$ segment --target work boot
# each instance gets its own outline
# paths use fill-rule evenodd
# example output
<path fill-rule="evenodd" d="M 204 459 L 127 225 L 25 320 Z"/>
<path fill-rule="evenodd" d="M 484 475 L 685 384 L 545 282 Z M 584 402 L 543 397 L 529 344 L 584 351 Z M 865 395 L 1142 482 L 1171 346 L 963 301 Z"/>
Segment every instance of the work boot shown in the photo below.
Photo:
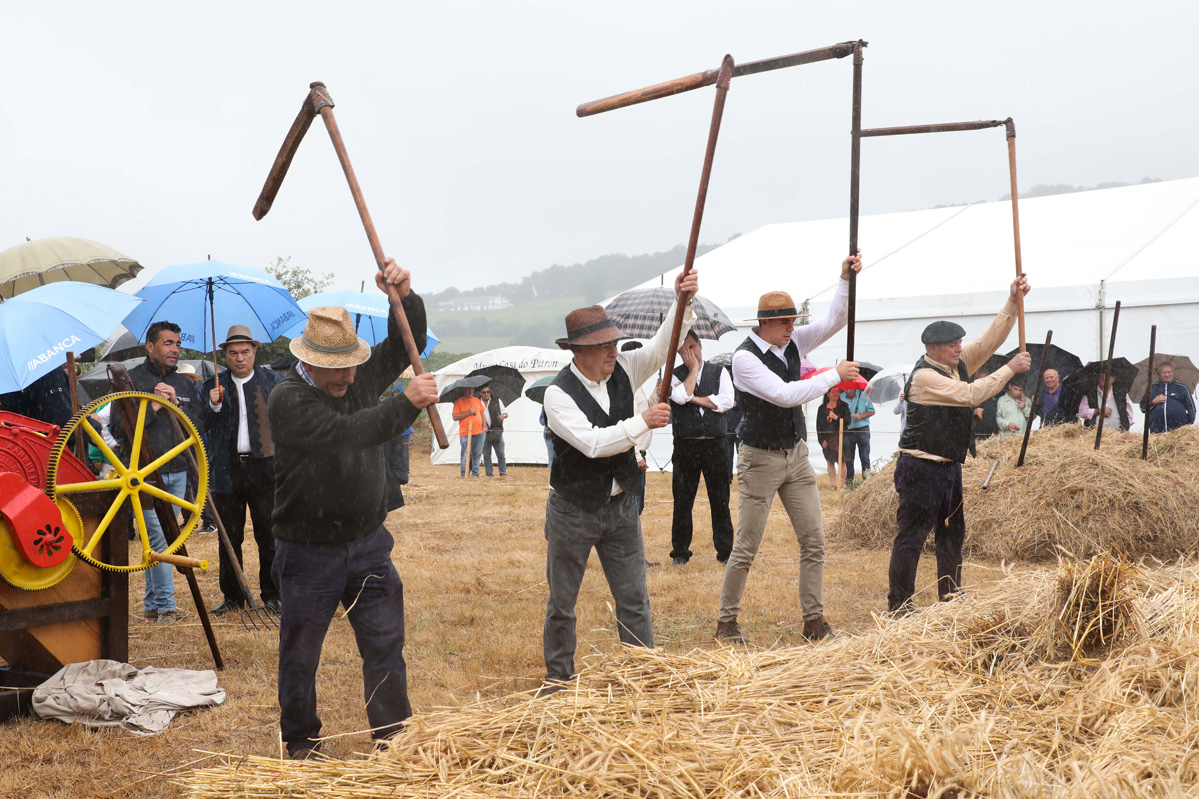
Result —
<path fill-rule="evenodd" d="M 831 627 L 822 615 L 814 619 L 805 621 L 802 633 L 803 637 L 808 641 L 815 642 L 826 639 L 831 639 L 836 637 Z"/>
<path fill-rule="evenodd" d="M 723 641 L 731 643 L 746 644 L 748 643 L 742 632 L 738 622 L 735 619 L 729 622 L 718 622 L 717 628 L 715 636 L 718 641 Z"/>
<path fill-rule="evenodd" d="M 210 615 L 218 617 L 234 611 L 240 611 L 243 607 L 243 603 L 239 601 L 231 599 L 227 599 L 211 610 Z"/>

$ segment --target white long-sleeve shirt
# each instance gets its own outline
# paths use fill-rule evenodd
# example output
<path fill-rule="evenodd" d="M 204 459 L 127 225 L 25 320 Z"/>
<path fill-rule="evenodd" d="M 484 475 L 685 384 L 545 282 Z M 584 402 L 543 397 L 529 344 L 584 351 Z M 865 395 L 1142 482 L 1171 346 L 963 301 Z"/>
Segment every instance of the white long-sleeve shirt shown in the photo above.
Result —
<path fill-rule="evenodd" d="M 549 429 L 588 458 L 602 458 L 621 453 L 633 447 L 650 429 L 640 413 L 606 427 L 595 427 L 567 394 L 559 387 L 551 384 L 545 391 L 544 406 Z M 619 352 L 616 363 L 627 373 L 635 393 L 664 364 L 668 355 L 674 316 L 677 309 L 673 306 L 648 346 L 627 352 Z M 603 411 L 608 412 L 610 407 L 607 384 L 611 376 L 595 382 L 581 373 L 572 359 L 570 369 Z M 684 310 L 680 341 L 696 318 L 689 304 Z M 614 479 L 612 494 L 618 493 L 621 489 Z"/>
<path fill-rule="evenodd" d="M 739 350 L 733 356 L 733 383 L 738 390 L 751 394 L 780 407 L 793 407 L 821 397 L 841 381 L 839 374 L 832 369 L 802 381 L 786 382 L 751 353 Z M 846 324 L 848 317 L 848 280 L 842 279 L 838 285 L 828 313 L 819 323 L 795 327 L 790 340 L 795 343 L 801 357 L 829 339 Z M 749 338 L 762 353 L 771 352 L 785 364 L 785 349 L 771 345 L 751 331 Z"/>
<path fill-rule="evenodd" d="M 731 378 L 726 370 L 721 367 L 719 381 L 718 392 L 708 397 L 716 406 L 713 412 L 723 413 L 734 407 L 735 397 Z M 684 382 L 677 377 L 673 377 L 670 399 L 678 405 L 683 405 L 691 402 L 695 395 L 686 393 Z M 700 412 L 701 417 L 709 410 L 701 405 L 696 405 Z M 697 371 L 702 371 L 704 364 L 701 360 Z"/>

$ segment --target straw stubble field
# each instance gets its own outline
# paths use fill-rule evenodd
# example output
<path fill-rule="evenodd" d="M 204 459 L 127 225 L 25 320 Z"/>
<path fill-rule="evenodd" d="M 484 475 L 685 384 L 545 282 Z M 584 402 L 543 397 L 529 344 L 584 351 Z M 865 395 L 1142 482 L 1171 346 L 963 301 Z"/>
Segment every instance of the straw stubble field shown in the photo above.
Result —
<path fill-rule="evenodd" d="M 755 647 L 719 647 L 711 639 L 722 572 L 702 534 L 688 568 L 669 566 L 670 476 L 651 475 L 644 523 L 649 557 L 664 564 L 648 572 L 658 649 L 620 651 L 606 586 L 594 560 L 579 600 L 580 655 L 588 665 L 576 687 L 546 699 L 529 699 L 542 673 L 540 633 L 545 597 L 542 526 L 546 470 L 514 467 L 508 480 L 459 480 L 455 469 L 433 468 L 419 458 L 407 494 L 410 505 L 388 518 L 406 591 L 411 695 L 419 714 L 391 750 L 368 758 L 358 659 L 346 621 L 334 621 L 317 683 L 331 760 L 310 765 L 280 762 L 276 728 L 274 637 L 244 632 L 235 621 L 218 625 L 228 665 L 220 677 L 230 699 L 220 708 L 181 715 L 163 736 L 146 739 L 25 720 L 0 730 L 0 789 L 4 796 L 255 796 L 712 796 L 1192 796 L 1199 774 L 1199 568 L 1185 564 L 1138 567 L 1114 558 L 1017 567 L 973 559 L 966 565 L 966 596 L 899 621 L 876 618 L 885 603 L 889 529 L 885 472 L 848 497 L 823 494 L 829 539 L 825 612 L 843 636 L 817 647 L 803 643 L 796 594 L 797 547 L 782 510 L 776 507 L 743 604 L 741 620 Z M 999 511 L 977 492 L 976 465 L 966 477 L 970 529 L 1027 541 L 1027 510 L 1048 505 L 1084 515 L 1072 522 L 1092 543 L 1115 499 L 1199 460 L 1189 435 L 1160 440 L 1149 464 L 1136 468 L 1130 439 L 1095 457 L 1080 436 L 1060 431 L 1040 439 L 1030 473 L 1058 466 L 1063 492 L 1034 499 L 1028 478 L 1005 462 L 997 483 L 1007 504 L 1022 498 L 1025 507 Z M 132 662 L 203 669 L 211 664 L 195 621 L 168 629 L 134 623 Z M 923 558 L 920 602 L 933 600 L 932 557 Z M 204 535 L 193 548 L 215 560 L 215 541 Z M 201 577 L 209 601 L 216 599 L 215 573 Z M 986 453 L 1008 461 L 1008 443 L 998 441 Z"/>
<path fill-rule="evenodd" d="M 536 688 L 543 673 L 541 631 L 546 599 L 543 526 L 548 474 L 544 467 L 512 467 L 507 480 L 460 480 L 456 468 L 434 467 L 414 453 L 412 483 L 404 489 L 408 506 L 388 516 L 397 543 L 393 556 L 405 585 L 410 694 L 419 713 Z M 164 776 L 208 763 L 206 752 L 278 756 L 276 685 L 276 633 L 246 633 L 239 621 L 225 617 L 215 622 L 226 667 L 218 676 L 229 697 L 222 707 L 179 715 L 165 734 L 150 738 L 27 719 L 0 726 L 0 796 L 13 798 L 92 799 L 96 797 L 178 797 L 186 794 Z M 717 646 L 712 639 L 722 573 L 712 550 L 704 491 L 697 497 L 695 557 L 685 569 L 669 565 L 671 493 L 668 474 L 650 474 L 644 524 L 649 558 L 662 563 L 648 574 L 657 645 L 673 653 Z M 783 511 L 777 505 L 743 602 L 742 622 L 755 645 L 800 646 L 802 622 L 797 599 L 798 548 Z M 362 695 L 360 660 L 347 621 L 334 621 L 325 645 L 318 681 L 319 709 L 332 756 L 349 757 L 369 749 Z M 826 590 L 827 615 L 838 631 L 863 630 L 872 624 L 870 614 L 885 607 L 887 552 L 830 543 Z M 196 616 L 169 628 L 140 620 L 141 577 L 132 578 L 131 660 L 137 666 L 211 669 L 212 661 Z M 593 556 L 578 602 L 580 657 L 619 652 L 607 586 Z M 210 608 L 218 603 L 216 536 L 196 535 L 188 549 L 215 564 L 198 578 Z M 968 579 L 977 583 L 995 572 L 986 566 L 967 566 Z M 176 591 L 181 607 L 192 609 L 184 581 L 177 576 Z M 827 514 L 836 514 L 840 498 L 823 492 Z M 246 570 L 253 581 L 257 566 L 252 545 Z M 924 570 L 922 585 L 934 578 Z"/>

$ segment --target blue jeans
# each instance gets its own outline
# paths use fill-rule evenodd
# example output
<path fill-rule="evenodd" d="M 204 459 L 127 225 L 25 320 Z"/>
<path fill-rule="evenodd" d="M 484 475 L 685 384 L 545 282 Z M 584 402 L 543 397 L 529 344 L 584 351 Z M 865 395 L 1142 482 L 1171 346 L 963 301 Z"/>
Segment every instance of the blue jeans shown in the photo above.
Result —
<path fill-rule="evenodd" d="M 483 449 L 484 433 L 460 437 L 460 462 L 461 476 L 466 477 L 469 457 L 469 470 L 472 476 L 479 477 L 479 464 Z"/>
<path fill-rule="evenodd" d="M 854 457 L 856 452 L 860 458 L 861 470 L 863 474 L 870 471 L 870 432 L 867 428 L 853 431 L 846 430 L 844 434 L 844 451 L 842 455 L 845 463 L 846 477 L 846 484 L 852 481 L 855 475 Z"/>
<path fill-rule="evenodd" d="M 156 612 L 171 611 L 176 609 L 173 574 L 174 566 L 162 562 L 146 570 L 144 610 Z M 142 506 L 149 542 L 154 551 L 161 552 L 167 548 L 166 538 L 148 495 L 143 495 Z M 165 491 L 179 497 L 184 497 L 187 489 L 187 471 L 166 474 L 158 473 L 162 479 Z M 174 506 L 169 506 L 172 513 L 176 512 Z"/>
<path fill-rule="evenodd" d="M 322 723 L 317 713 L 316 677 L 323 642 L 339 604 L 345 607 L 363 663 L 364 701 L 373 739 L 383 739 L 399 731 L 403 721 L 412 715 L 407 689 L 406 665 L 402 653 L 405 631 L 402 583 L 391 559 L 393 536 L 382 526 L 362 538 L 343 544 L 313 545 L 277 539 L 272 573 L 280 589 L 282 608 L 279 643 L 278 689 L 281 735 L 290 753 L 313 746 L 320 735 Z"/>
<path fill-rule="evenodd" d="M 492 460 L 493 449 L 497 460 L 500 476 L 506 476 L 506 467 L 505 448 L 502 431 L 486 433 L 483 448 L 483 460 L 486 476 L 493 477 Z"/>

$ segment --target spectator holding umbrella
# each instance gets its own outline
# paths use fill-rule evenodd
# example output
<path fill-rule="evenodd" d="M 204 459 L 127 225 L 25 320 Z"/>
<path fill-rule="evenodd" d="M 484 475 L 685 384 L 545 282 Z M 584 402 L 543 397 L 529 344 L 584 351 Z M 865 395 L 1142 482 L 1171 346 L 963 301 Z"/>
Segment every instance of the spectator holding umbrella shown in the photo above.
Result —
<path fill-rule="evenodd" d="M 1063 400 L 1065 390 L 1058 370 L 1054 368 L 1046 368 L 1043 373 L 1044 389 L 1037 401 L 1037 406 L 1034 412 L 1034 417 L 1039 416 L 1044 426 L 1056 424 L 1077 422 L 1077 411 L 1071 408 L 1072 403 Z"/>
<path fill-rule="evenodd" d="M 870 468 L 870 435 L 869 418 L 876 414 L 875 407 L 865 391 L 854 389 L 843 390 L 841 398 L 846 402 L 850 416 L 846 421 L 844 436 L 845 460 L 845 484 L 850 485 L 854 479 L 854 463 L 855 449 L 860 459 L 861 470 L 864 478 L 868 475 Z"/>
<path fill-rule="evenodd" d="M 1175 368 L 1173 362 L 1165 361 L 1157 367 L 1158 382 L 1153 383 L 1146 391 L 1140 405 L 1141 410 L 1147 414 L 1147 422 L 1151 433 L 1161 433 L 1194 423 L 1196 418 L 1196 410 L 1193 398 L 1189 389 L 1175 380 Z"/>
<path fill-rule="evenodd" d="M 468 473 L 468 464 L 470 476 L 479 477 L 479 461 L 482 455 L 484 439 L 485 409 L 480 399 L 474 396 L 475 388 L 470 386 L 462 387 L 461 395 L 453 402 L 452 419 L 459 422 L 461 477 L 465 479 Z"/>
<path fill-rule="evenodd" d="M 842 486 L 838 479 L 837 468 L 840 457 L 840 443 L 842 426 L 850 420 L 850 410 L 839 389 L 832 387 L 817 412 L 817 436 L 826 462 L 831 490 L 840 490 Z"/>
<path fill-rule="evenodd" d="M 493 396 L 491 386 L 485 385 L 479 389 L 479 399 L 484 408 L 484 428 L 483 457 L 486 477 L 493 477 L 492 454 L 494 453 L 500 479 L 507 478 L 507 467 L 503 437 L 504 421 L 507 417 L 506 406 L 498 396 Z"/>

